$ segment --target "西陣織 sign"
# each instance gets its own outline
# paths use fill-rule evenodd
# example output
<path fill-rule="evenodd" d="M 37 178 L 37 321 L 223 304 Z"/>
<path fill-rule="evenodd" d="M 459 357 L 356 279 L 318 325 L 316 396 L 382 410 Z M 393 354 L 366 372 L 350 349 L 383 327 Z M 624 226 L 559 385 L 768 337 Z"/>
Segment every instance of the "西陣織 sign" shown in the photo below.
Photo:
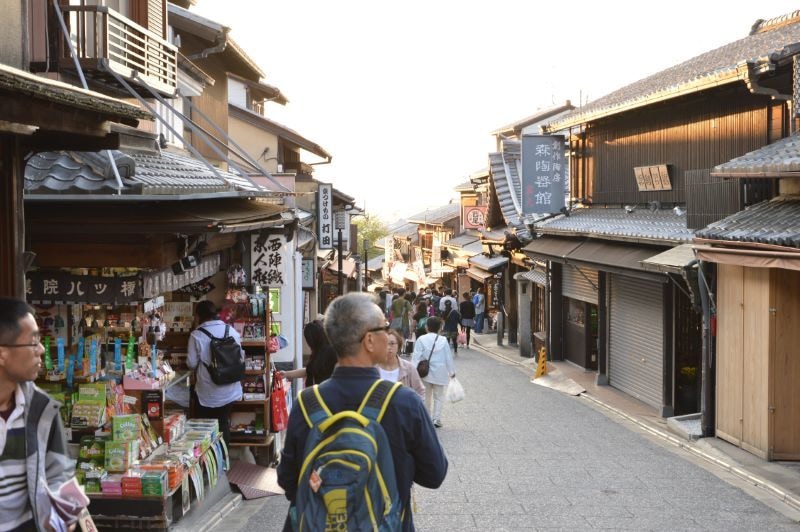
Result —
<path fill-rule="evenodd" d="M 328 184 L 320 184 L 318 191 L 318 247 L 321 249 L 333 249 L 333 229 L 334 231 L 333 216 L 332 185 Z"/>
<path fill-rule="evenodd" d="M 251 274 L 252 284 L 263 286 L 280 286 L 285 284 L 287 279 L 286 273 L 288 259 L 287 254 L 286 237 L 282 235 L 269 235 L 262 241 L 257 234 L 253 234 L 251 242 Z"/>
<path fill-rule="evenodd" d="M 559 212 L 565 205 L 565 192 L 566 168 L 564 158 L 564 137 L 560 135 L 523 135 L 522 140 L 521 158 L 522 162 L 522 208 L 523 214 L 549 214 Z"/>

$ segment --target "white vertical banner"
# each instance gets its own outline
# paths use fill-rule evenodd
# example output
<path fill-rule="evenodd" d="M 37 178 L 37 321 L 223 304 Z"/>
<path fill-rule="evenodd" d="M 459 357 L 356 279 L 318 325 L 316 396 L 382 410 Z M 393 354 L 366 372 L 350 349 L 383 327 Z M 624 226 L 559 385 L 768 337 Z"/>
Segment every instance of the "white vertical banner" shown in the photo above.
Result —
<path fill-rule="evenodd" d="M 269 305 L 272 311 L 272 321 L 277 325 L 279 332 L 289 340 L 289 345 L 271 356 L 273 362 L 294 362 L 297 345 L 295 328 L 302 327 L 302 322 L 296 322 L 295 309 L 297 305 L 297 290 L 302 291 L 300 276 L 301 265 L 295 266 L 294 250 L 296 238 L 287 243 L 285 235 L 275 234 L 268 235 L 262 240 L 258 234 L 253 234 L 251 242 L 251 279 L 253 285 L 259 285 L 268 296 Z"/>
<path fill-rule="evenodd" d="M 294 287 L 293 294 L 295 302 L 295 312 L 293 332 L 294 353 L 295 369 L 303 368 L 303 350 L 302 331 L 304 324 L 305 302 L 305 293 L 302 288 L 301 283 L 294 283 Z M 296 274 L 295 279 L 301 278 L 302 266 L 303 259 L 301 253 L 296 251 L 293 255 L 293 259 L 294 270 Z M 303 388 L 298 387 L 298 391 Z"/>
<path fill-rule="evenodd" d="M 394 239 L 392 234 L 385 236 L 384 254 L 385 253 L 384 259 L 383 270 L 383 278 L 388 280 L 391 270 L 392 266 L 394 262 Z"/>
<path fill-rule="evenodd" d="M 440 234 L 435 234 L 432 239 L 431 269 L 431 278 L 441 278 L 442 274 L 441 245 L 442 244 Z"/>
<path fill-rule="evenodd" d="M 318 240 L 320 249 L 332 249 L 334 245 L 333 236 L 334 232 L 333 213 L 332 190 L 332 185 L 328 184 L 320 184 L 318 191 Z"/>

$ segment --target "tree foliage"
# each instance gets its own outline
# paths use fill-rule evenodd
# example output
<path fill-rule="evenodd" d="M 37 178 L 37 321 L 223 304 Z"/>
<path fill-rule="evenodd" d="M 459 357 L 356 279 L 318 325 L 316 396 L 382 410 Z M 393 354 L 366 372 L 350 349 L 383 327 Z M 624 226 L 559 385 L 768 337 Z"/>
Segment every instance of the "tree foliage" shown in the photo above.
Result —
<path fill-rule="evenodd" d="M 378 216 L 365 213 L 365 215 L 359 217 L 352 221 L 358 228 L 358 235 L 362 245 L 365 239 L 369 242 L 370 247 L 374 247 L 377 240 L 388 235 L 388 230 L 386 225 Z"/>

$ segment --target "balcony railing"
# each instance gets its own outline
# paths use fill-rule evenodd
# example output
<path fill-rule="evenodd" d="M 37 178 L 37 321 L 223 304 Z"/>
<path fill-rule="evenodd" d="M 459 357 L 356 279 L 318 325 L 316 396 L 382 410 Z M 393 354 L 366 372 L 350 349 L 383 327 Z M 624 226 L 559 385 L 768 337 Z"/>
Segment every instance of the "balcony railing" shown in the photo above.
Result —
<path fill-rule="evenodd" d="M 103 78 L 103 64 L 121 76 L 127 78 L 135 84 L 145 84 L 166 96 L 174 95 L 177 84 L 177 48 L 140 25 L 105 6 L 62 6 L 65 15 L 74 47 L 82 68 L 87 74 Z M 62 40 L 60 64 L 62 68 L 75 68 L 68 45 Z"/>

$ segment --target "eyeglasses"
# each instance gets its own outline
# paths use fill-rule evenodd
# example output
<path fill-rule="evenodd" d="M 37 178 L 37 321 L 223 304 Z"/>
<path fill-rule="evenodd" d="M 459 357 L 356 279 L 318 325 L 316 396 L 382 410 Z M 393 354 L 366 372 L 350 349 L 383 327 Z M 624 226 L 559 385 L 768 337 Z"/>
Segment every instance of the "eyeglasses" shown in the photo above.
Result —
<path fill-rule="evenodd" d="M 360 340 L 361 341 L 363 341 L 367 334 L 369 333 L 381 331 L 388 332 L 390 329 L 390 325 L 387 321 L 384 326 L 377 327 L 369 329 L 363 334 Z"/>
<path fill-rule="evenodd" d="M 30 347 L 35 348 L 41 345 L 41 336 L 38 334 L 33 334 L 32 337 L 32 343 L 14 344 L 0 344 L 0 347 L 13 348 Z"/>

